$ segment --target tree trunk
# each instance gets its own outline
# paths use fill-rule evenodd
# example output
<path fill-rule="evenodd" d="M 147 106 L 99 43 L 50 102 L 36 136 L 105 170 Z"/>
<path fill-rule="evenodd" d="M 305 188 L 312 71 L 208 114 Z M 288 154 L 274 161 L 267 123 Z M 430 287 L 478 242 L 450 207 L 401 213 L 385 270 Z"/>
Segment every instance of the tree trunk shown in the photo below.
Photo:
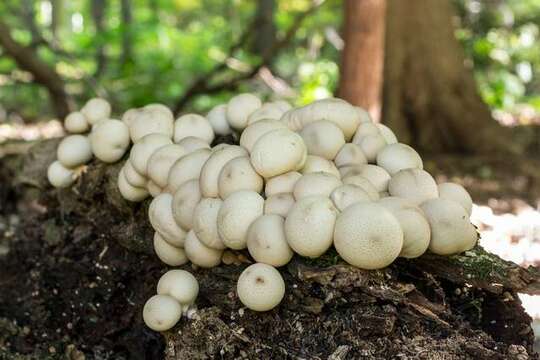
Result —
<path fill-rule="evenodd" d="M 51 31 L 55 45 L 58 45 L 60 41 L 59 36 L 59 31 L 61 28 L 63 20 L 63 13 L 64 7 L 63 9 L 64 4 L 62 0 L 52 0 L 51 3 L 52 8 Z"/>
<path fill-rule="evenodd" d="M 344 0 L 344 7 L 345 23 L 343 33 L 345 46 L 342 57 L 341 72 L 341 80 L 338 93 L 340 97 L 354 104 L 367 109 L 375 121 L 379 121 L 381 109 L 381 96 L 383 80 L 385 17 L 386 0 Z"/>
<path fill-rule="evenodd" d="M 132 30 L 132 13 L 131 0 L 121 0 L 121 15 L 123 28 L 122 35 L 122 46 L 121 63 L 123 66 L 133 61 L 132 56 L 132 38 L 131 34 Z"/>
<path fill-rule="evenodd" d="M 254 55 L 265 56 L 265 54 L 274 44 L 276 40 L 276 30 L 274 22 L 275 0 L 260 0 L 257 8 L 255 33 L 252 47 Z"/>
<path fill-rule="evenodd" d="M 102 75 L 105 70 L 107 60 L 105 52 L 105 43 L 103 33 L 105 31 L 104 20 L 105 10 L 107 2 L 106 0 L 92 0 L 92 16 L 94 23 L 96 34 L 98 38 L 98 42 L 96 46 L 95 58 L 96 64 L 96 69 L 94 73 L 94 77 L 98 78 Z"/>

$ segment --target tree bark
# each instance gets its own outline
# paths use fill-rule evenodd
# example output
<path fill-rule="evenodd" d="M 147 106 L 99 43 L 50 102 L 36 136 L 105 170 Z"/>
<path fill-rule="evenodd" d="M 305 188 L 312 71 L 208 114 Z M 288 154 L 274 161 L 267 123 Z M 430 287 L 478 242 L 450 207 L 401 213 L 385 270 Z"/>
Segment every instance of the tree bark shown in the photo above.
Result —
<path fill-rule="evenodd" d="M 96 60 L 96 69 L 94 73 L 94 77 L 98 78 L 102 75 L 105 70 L 107 62 L 107 58 L 105 52 L 106 47 L 104 42 L 102 38 L 103 33 L 105 30 L 104 18 L 107 1 L 105 0 L 92 0 L 92 16 L 95 28 L 96 34 L 98 37 L 98 42 L 96 45 L 95 62 Z"/>
<path fill-rule="evenodd" d="M 67 94 L 64 87 L 64 82 L 54 69 L 44 62 L 39 59 L 32 48 L 23 46 L 15 41 L 11 35 L 11 30 L 8 25 L 0 20 L 0 44 L 8 55 L 15 61 L 20 68 L 32 74 L 36 82 L 44 86 L 48 90 L 52 105 L 58 117 L 63 119 L 70 112 L 70 107 Z"/>
<path fill-rule="evenodd" d="M 123 28 L 122 35 L 122 45 L 121 64 L 125 65 L 133 60 L 132 57 L 132 38 L 131 34 L 132 28 L 132 13 L 131 0 L 121 0 L 121 15 Z"/>
<path fill-rule="evenodd" d="M 52 8 L 51 31 L 53 37 L 53 41 L 57 46 L 60 41 L 59 36 L 59 29 L 61 28 L 63 19 L 63 0 L 52 0 L 51 3 Z"/>
<path fill-rule="evenodd" d="M 253 41 L 253 53 L 261 56 L 265 56 L 265 52 L 270 48 L 271 48 L 276 40 L 276 30 L 274 22 L 275 0 L 260 0 L 257 8 L 255 34 Z"/>
<path fill-rule="evenodd" d="M 381 109 L 381 96 L 383 80 L 384 48 L 385 16 L 386 0 L 345 0 L 344 7 L 345 22 L 343 33 L 345 44 L 342 57 L 341 72 L 341 78 L 338 95 L 353 104 L 367 109 L 375 121 L 379 121 Z"/>

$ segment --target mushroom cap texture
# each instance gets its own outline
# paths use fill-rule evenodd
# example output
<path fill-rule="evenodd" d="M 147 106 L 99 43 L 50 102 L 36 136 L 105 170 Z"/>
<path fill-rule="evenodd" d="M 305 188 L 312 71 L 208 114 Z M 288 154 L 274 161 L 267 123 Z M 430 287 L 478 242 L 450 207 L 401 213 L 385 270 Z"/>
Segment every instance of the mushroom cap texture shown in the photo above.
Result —
<path fill-rule="evenodd" d="M 287 129 L 277 129 L 267 133 L 257 140 L 251 152 L 251 161 L 253 166 L 258 173 L 265 178 L 268 178 L 283 174 L 287 172 L 296 170 L 301 167 L 305 161 L 307 153 L 306 147 L 301 137 L 297 134 Z"/>
<path fill-rule="evenodd" d="M 262 106 L 261 100 L 256 96 L 252 94 L 248 93 L 244 93 L 238 95 L 231 98 L 227 105 L 227 109 L 226 114 L 229 125 L 233 128 L 237 130 L 242 130 L 247 127 L 248 123 L 248 117 L 255 111 Z"/>
<path fill-rule="evenodd" d="M 376 161 L 378 154 L 388 145 L 384 139 L 379 133 L 375 135 L 368 135 L 362 138 L 358 143 L 358 144 L 365 156 L 369 163 L 373 163 Z"/>
<path fill-rule="evenodd" d="M 146 184 L 146 188 L 152 197 L 154 197 L 154 198 L 161 194 L 163 191 L 163 189 L 156 184 L 156 183 L 151 180 L 149 180 Z"/>
<path fill-rule="evenodd" d="M 145 188 L 148 180 L 146 177 L 138 173 L 128 159 L 124 164 L 123 168 L 126 179 L 129 184 L 134 187 Z"/>
<path fill-rule="evenodd" d="M 296 171 L 292 171 L 290 172 L 273 177 L 267 180 L 265 186 L 265 195 L 267 198 L 275 194 L 280 193 L 292 193 L 294 189 L 294 186 L 298 180 L 302 177 L 302 174 Z"/>
<path fill-rule="evenodd" d="M 380 134 L 381 134 L 387 143 L 388 144 L 393 144 L 398 142 L 397 138 L 391 129 L 385 125 L 380 123 L 375 124 L 379 129 Z"/>
<path fill-rule="evenodd" d="M 193 215 L 193 224 L 192 229 L 200 241 L 205 245 L 214 249 L 221 250 L 226 248 L 219 234 L 217 225 L 218 219 L 218 213 L 223 204 L 223 200 L 216 198 L 203 198 L 195 208 Z"/>
<path fill-rule="evenodd" d="M 157 286 L 157 294 L 169 295 L 176 299 L 181 305 L 189 305 L 193 304 L 197 297 L 199 292 L 199 285 L 197 280 L 190 272 L 179 269 L 173 269 L 175 270 L 170 270 L 163 274 L 159 280 Z"/>
<path fill-rule="evenodd" d="M 153 242 L 154 250 L 158 258 L 164 263 L 170 266 L 179 266 L 187 263 L 188 260 L 183 248 L 173 246 L 164 240 L 162 236 L 157 232 L 154 233 Z"/>
<path fill-rule="evenodd" d="M 180 319 L 182 314 L 182 309 L 180 303 L 172 297 L 168 295 L 153 295 L 145 304 L 143 310 L 143 319 L 146 325 L 153 330 L 158 331 L 165 331 L 170 329 L 175 326 Z"/>
<path fill-rule="evenodd" d="M 363 189 L 359 186 L 352 184 L 344 184 L 334 189 L 330 195 L 330 198 L 337 209 L 343 211 L 349 206 L 356 203 L 361 202 L 368 202 L 373 200 L 368 193 Z"/>
<path fill-rule="evenodd" d="M 287 242 L 284 230 L 284 220 L 281 216 L 269 214 L 270 215 L 263 215 L 256 219 L 251 225 L 248 230 L 247 237 L 247 247 L 250 254 L 255 261 L 278 267 L 285 265 L 290 261 L 294 253 Z"/>
<path fill-rule="evenodd" d="M 279 305 L 285 294 L 285 284 L 280 272 L 270 265 L 260 263 L 249 265 L 241 274 L 237 283 L 237 294 L 241 302 L 248 308 L 255 311 L 268 311 Z"/>
<path fill-rule="evenodd" d="M 68 135 L 59 144 L 57 150 L 57 158 L 64 167 L 73 168 L 84 164 L 91 160 L 92 156 L 92 149 L 90 141 L 85 135 Z"/>
<path fill-rule="evenodd" d="M 242 190 L 251 190 L 259 193 L 262 191 L 264 184 L 263 178 L 257 173 L 251 164 L 249 157 L 245 156 L 232 159 L 224 165 L 220 173 L 218 181 L 219 195 L 223 200 L 233 193 Z"/>
<path fill-rule="evenodd" d="M 55 187 L 59 188 L 63 188 L 71 186 L 75 180 L 74 175 L 74 171 L 65 167 L 57 160 L 49 165 L 47 172 L 47 176 L 49 183 Z"/>
<path fill-rule="evenodd" d="M 203 140 L 209 144 L 213 142 L 214 136 L 214 131 L 209 121 L 204 117 L 200 115 L 196 114 L 186 114 L 179 117 L 174 123 L 174 142 L 177 143 L 181 140 L 187 137 L 192 136 L 197 137 Z"/>
<path fill-rule="evenodd" d="M 341 174 L 333 162 L 322 157 L 313 155 L 308 155 L 305 162 L 303 167 L 300 170 L 302 174 L 305 174 L 317 172 L 325 172 L 334 175 L 337 179 L 341 178 Z"/>
<path fill-rule="evenodd" d="M 207 149 L 199 149 L 185 155 L 177 160 L 171 167 L 168 173 L 167 187 L 172 193 L 176 192 L 179 187 L 186 182 L 195 179 L 199 179 L 203 167 L 211 155 L 211 150 Z"/>
<path fill-rule="evenodd" d="M 200 138 L 193 136 L 189 136 L 184 138 L 177 143 L 177 145 L 181 146 L 185 149 L 186 153 L 190 153 L 197 150 L 202 149 L 207 149 L 211 150 L 211 148 L 209 144 L 204 140 Z"/>
<path fill-rule="evenodd" d="M 150 157 L 147 164 L 147 173 L 149 178 L 160 187 L 163 188 L 167 186 L 169 172 L 175 162 L 187 153 L 183 146 L 176 144 L 169 144 L 157 149 Z"/>
<path fill-rule="evenodd" d="M 383 168 L 391 175 L 393 175 L 399 171 L 405 169 L 415 168 L 419 169 L 423 169 L 423 163 L 421 158 L 417 152 L 411 147 L 405 144 L 399 143 L 395 143 L 386 146 L 377 154 L 377 165 Z"/>
<path fill-rule="evenodd" d="M 232 133 L 232 129 L 231 129 L 227 120 L 227 104 L 222 104 L 214 107 L 208 112 L 206 117 L 212 127 L 215 134 L 224 136 Z"/>
<path fill-rule="evenodd" d="M 265 199 L 264 210 L 264 214 L 274 214 L 279 215 L 285 218 L 292 207 L 295 203 L 294 197 L 292 193 L 277 193 L 270 196 Z"/>
<path fill-rule="evenodd" d="M 144 137 L 150 134 L 162 134 L 170 139 L 173 137 L 174 129 L 174 118 L 172 112 L 164 106 L 159 104 L 150 104 L 131 113 L 127 119 L 128 124 L 132 141 L 135 143 L 139 141 Z"/>
<path fill-rule="evenodd" d="M 256 122 L 266 119 L 270 119 L 279 120 L 282 116 L 285 111 L 279 104 L 273 103 L 264 103 L 262 106 L 250 114 L 247 121 L 248 126 Z"/>
<path fill-rule="evenodd" d="M 89 130 L 90 126 L 85 116 L 81 112 L 75 111 L 77 112 L 72 112 L 67 115 L 64 120 L 64 126 L 66 130 L 70 133 L 83 133 Z"/>
<path fill-rule="evenodd" d="M 296 183 L 294 187 L 293 194 L 297 201 L 305 197 L 316 195 L 327 197 L 338 187 L 342 185 L 342 181 L 331 174 L 324 172 L 314 172 L 303 175 Z"/>
<path fill-rule="evenodd" d="M 185 230 L 191 230 L 193 226 L 193 217 L 195 209 L 201 200 L 202 196 L 200 192 L 199 182 L 197 178 L 186 182 L 178 187 L 177 191 L 173 195 L 172 208 L 173 216 L 177 224 Z"/>
<path fill-rule="evenodd" d="M 320 196 L 311 196 L 303 198 L 296 202 L 287 215 L 285 222 L 285 234 L 290 247 L 300 255 L 313 258 L 318 257 L 325 253 L 332 244 L 335 223 L 338 211 L 328 197 Z"/>
<path fill-rule="evenodd" d="M 308 154 L 322 157 L 329 160 L 333 160 L 345 143 L 344 135 L 340 128 L 333 122 L 326 120 L 317 120 L 319 121 L 312 122 L 304 126 L 304 127 L 300 132 L 301 137 L 302 137 L 307 148 Z"/>
<path fill-rule="evenodd" d="M 166 135 L 157 133 L 153 133 L 147 135 L 143 137 L 136 143 L 135 143 L 131 149 L 129 159 L 135 170 L 140 174 L 147 177 L 147 166 L 148 160 L 153 153 L 158 149 L 166 145 L 172 144 L 172 140 Z"/>
<path fill-rule="evenodd" d="M 228 161 L 237 157 L 244 156 L 248 156 L 248 152 L 243 147 L 234 145 L 228 145 L 217 149 L 214 148 L 210 156 L 201 169 L 200 174 L 200 186 L 201 192 L 204 197 L 219 197 L 219 176 L 222 169 Z"/>
<path fill-rule="evenodd" d="M 127 200 L 133 202 L 139 202 L 147 198 L 149 194 L 146 188 L 142 188 L 133 186 L 128 182 L 124 174 L 124 168 L 122 168 L 119 173 L 118 177 L 118 181 L 117 183 L 119 191 L 122 197 Z"/>
<path fill-rule="evenodd" d="M 403 169 L 394 174 L 388 183 L 388 191 L 390 195 L 409 199 L 418 205 L 429 199 L 437 198 L 439 194 L 437 184 L 431 175 L 426 171 L 419 169 Z"/>
<path fill-rule="evenodd" d="M 111 112 L 111 107 L 109 103 L 105 100 L 100 98 L 92 98 L 86 102 L 86 103 L 82 108 L 80 112 L 85 116 L 89 124 L 92 125 L 97 123 L 102 120 L 109 119 Z"/>
<path fill-rule="evenodd" d="M 197 236 L 193 230 L 188 232 L 185 242 L 184 247 L 187 256 L 190 261 L 194 264 L 204 268 L 209 268 L 217 266 L 221 263 L 221 259 L 223 251 L 224 250 L 220 250 L 208 247 L 199 240 Z"/>
<path fill-rule="evenodd" d="M 439 197 L 445 199 L 454 201 L 460 204 L 465 209 L 469 216 L 471 215 L 473 202 L 471 196 L 464 187 L 459 184 L 449 182 L 438 184 Z"/>
<path fill-rule="evenodd" d="M 346 166 L 358 165 L 362 165 L 367 164 L 367 160 L 364 154 L 358 144 L 350 143 L 345 143 L 341 148 L 337 154 L 334 160 L 335 165 L 339 168 Z"/>
<path fill-rule="evenodd" d="M 184 245 L 184 241 L 186 236 L 186 232 L 176 224 L 172 212 L 172 195 L 167 193 L 161 193 L 152 200 L 149 207 L 148 214 L 150 222 L 155 231 L 159 232 L 162 237 L 169 243 L 174 246 L 181 247 Z"/>
<path fill-rule="evenodd" d="M 239 144 L 243 147 L 250 152 L 252 152 L 253 147 L 258 140 L 264 135 L 269 132 L 273 130 L 280 129 L 286 129 L 286 126 L 281 122 L 277 120 L 271 119 L 263 119 L 246 127 L 242 133 L 240 137 Z"/>
<path fill-rule="evenodd" d="M 380 196 L 376 188 L 371 181 L 361 175 L 354 175 L 343 178 L 343 184 L 352 184 L 357 186 L 363 189 L 369 196 L 373 201 L 378 200 Z"/>
<path fill-rule="evenodd" d="M 431 231 L 431 240 L 429 246 L 429 250 L 435 254 L 444 255 L 449 255 L 459 253 L 471 249 L 477 243 L 477 233 L 475 228 L 470 222 L 466 210 L 458 203 L 450 200 L 439 198 L 427 200 L 420 205 L 430 225 Z"/>
<path fill-rule="evenodd" d="M 233 193 L 225 199 L 218 213 L 217 226 L 220 237 L 225 245 L 230 248 L 236 250 L 240 250 L 246 248 L 247 234 L 248 228 L 257 218 L 263 214 L 264 208 L 264 199 L 256 192 L 248 190 L 243 190 Z"/>
<path fill-rule="evenodd" d="M 337 251 L 344 260 L 350 264 L 359 268 L 368 270 L 384 268 L 393 262 L 399 256 L 403 243 L 403 232 L 399 222 L 393 214 L 382 206 L 374 203 L 362 202 L 350 206 L 339 215 L 336 222 L 334 236 L 334 245 Z"/>
<path fill-rule="evenodd" d="M 389 182 L 391 177 L 385 169 L 377 165 L 367 164 L 358 169 L 358 175 L 359 175 L 369 180 L 374 186 L 378 192 L 383 192 L 387 190 Z"/>
<path fill-rule="evenodd" d="M 359 144 L 361 140 L 365 137 L 369 135 L 380 135 L 380 130 L 377 126 L 377 125 L 371 122 L 364 122 L 359 125 L 357 129 L 353 139 L 352 140 L 353 143 Z"/>
<path fill-rule="evenodd" d="M 122 158 L 130 144 L 129 128 L 121 120 L 110 119 L 99 123 L 98 127 L 95 127 L 89 137 L 91 143 L 92 151 L 97 158 L 104 162 L 111 163 L 115 162 Z"/>

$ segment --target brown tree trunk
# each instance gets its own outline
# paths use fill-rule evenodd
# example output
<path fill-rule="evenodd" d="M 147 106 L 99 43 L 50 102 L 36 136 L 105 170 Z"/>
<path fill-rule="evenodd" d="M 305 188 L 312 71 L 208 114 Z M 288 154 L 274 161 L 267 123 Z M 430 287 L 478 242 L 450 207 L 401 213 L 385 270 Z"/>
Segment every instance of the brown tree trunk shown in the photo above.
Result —
<path fill-rule="evenodd" d="M 132 13 L 131 0 L 121 0 L 121 15 L 123 28 L 122 37 L 122 45 L 121 64 L 125 65 L 130 62 L 132 62 L 132 38 L 131 34 L 132 28 Z"/>
<path fill-rule="evenodd" d="M 343 33 L 345 42 L 341 68 L 341 80 L 339 90 L 339 96 L 355 105 L 361 106 L 369 111 L 375 121 L 379 121 L 381 108 L 381 96 L 384 55 L 385 12 L 386 0 L 346 0 L 344 4 L 345 24 Z"/>
<path fill-rule="evenodd" d="M 464 52 L 454 35 L 454 28 L 452 21 L 454 10 L 449 0 L 432 1 L 428 0 L 388 0 L 385 55 L 383 102 L 383 121 L 395 131 L 400 141 L 411 144 L 424 151 L 437 152 L 443 151 L 474 152 L 510 151 L 515 153 L 520 151 L 509 140 L 504 130 L 492 119 L 489 109 L 479 96 L 471 69 L 466 67 Z"/>
<path fill-rule="evenodd" d="M 105 9 L 107 4 L 106 0 L 92 0 L 92 16 L 94 23 L 96 33 L 98 36 L 102 36 L 105 29 L 104 21 Z M 96 48 L 95 59 L 96 57 L 96 69 L 94 75 L 95 78 L 99 78 L 103 73 L 105 69 L 107 61 L 105 50 L 105 43 L 102 39 L 98 41 Z"/>
<path fill-rule="evenodd" d="M 276 30 L 274 22 L 274 14 L 276 5 L 274 0 L 259 0 L 255 22 L 257 23 L 252 47 L 255 54 L 262 56 L 264 56 L 266 51 L 272 47 L 276 39 Z"/>

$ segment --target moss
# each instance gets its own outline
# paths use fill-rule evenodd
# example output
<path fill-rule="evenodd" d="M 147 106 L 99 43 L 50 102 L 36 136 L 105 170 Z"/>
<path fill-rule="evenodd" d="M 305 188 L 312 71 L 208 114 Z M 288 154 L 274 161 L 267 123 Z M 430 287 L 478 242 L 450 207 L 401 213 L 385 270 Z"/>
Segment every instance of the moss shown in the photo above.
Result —
<path fill-rule="evenodd" d="M 341 258 L 337 252 L 334 248 L 332 248 L 327 251 L 321 256 L 317 258 L 303 258 L 308 265 L 319 267 L 326 267 L 335 265 L 339 263 L 341 259 Z"/>
<path fill-rule="evenodd" d="M 506 266 L 501 260 L 497 259 L 488 253 L 482 248 L 480 246 L 476 246 L 475 248 L 462 254 L 450 256 L 450 261 L 459 265 L 463 268 L 465 276 L 480 279 L 487 279 L 495 275 L 501 277 L 506 276 Z"/>

